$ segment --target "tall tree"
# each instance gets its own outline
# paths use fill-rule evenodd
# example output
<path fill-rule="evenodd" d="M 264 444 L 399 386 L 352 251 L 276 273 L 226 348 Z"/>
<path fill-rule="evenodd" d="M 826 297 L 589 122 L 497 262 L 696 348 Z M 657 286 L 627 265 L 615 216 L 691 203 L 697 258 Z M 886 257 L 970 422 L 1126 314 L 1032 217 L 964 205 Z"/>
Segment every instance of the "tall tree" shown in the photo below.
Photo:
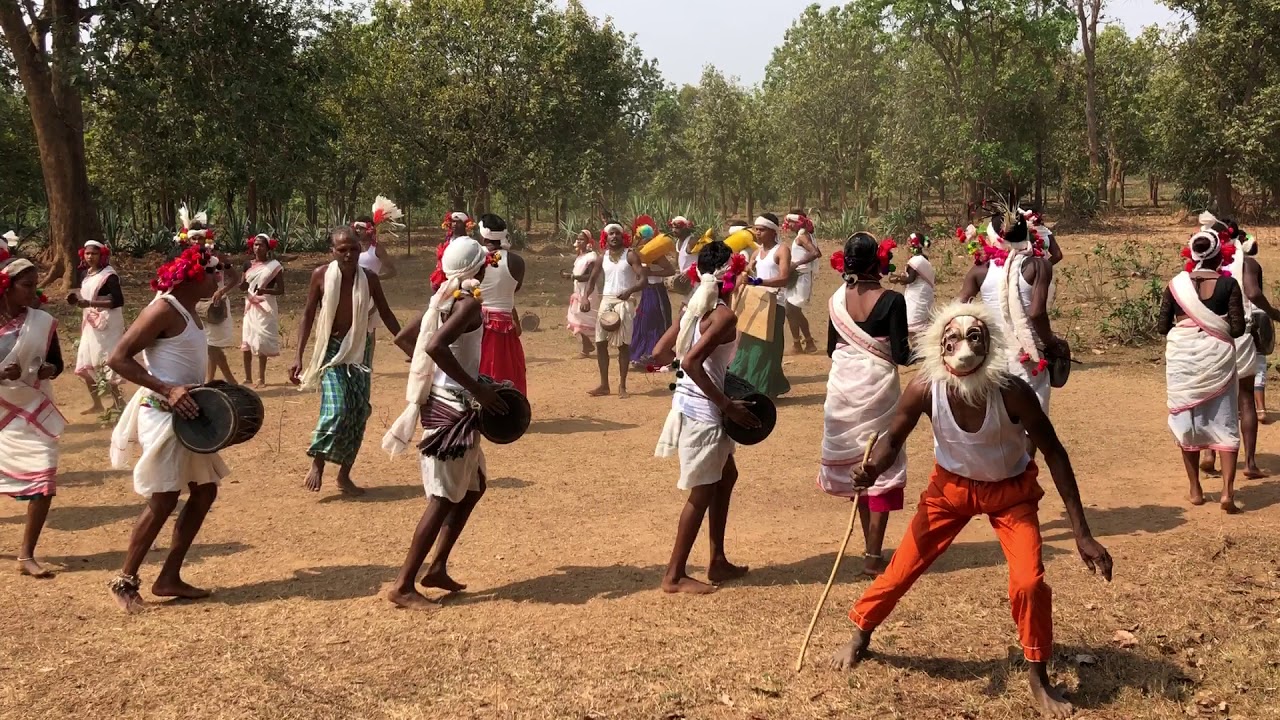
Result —
<path fill-rule="evenodd" d="M 26 98 L 36 137 L 46 195 L 49 205 L 49 265 L 42 281 L 44 285 L 71 274 L 67 271 L 74 266 L 77 246 L 85 240 L 102 237 L 89 185 L 85 157 L 82 87 L 82 24 L 88 22 L 95 11 L 84 7 L 76 0 L 46 0 L 42 3 L 27 1 L 20 7 L 17 0 L 0 0 L 0 26 L 14 61 Z"/>
<path fill-rule="evenodd" d="M 1098 23 L 1103 4 L 1102 0 L 1074 0 L 1084 63 L 1085 79 L 1085 111 L 1090 169 L 1091 175 L 1101 183 L 1100 187 L 1105 189 L 1105 180 L 1101 179 L 1101 144 L 1099 130 L 1097 87 L 1096 54 L 1098 39 Z"/>

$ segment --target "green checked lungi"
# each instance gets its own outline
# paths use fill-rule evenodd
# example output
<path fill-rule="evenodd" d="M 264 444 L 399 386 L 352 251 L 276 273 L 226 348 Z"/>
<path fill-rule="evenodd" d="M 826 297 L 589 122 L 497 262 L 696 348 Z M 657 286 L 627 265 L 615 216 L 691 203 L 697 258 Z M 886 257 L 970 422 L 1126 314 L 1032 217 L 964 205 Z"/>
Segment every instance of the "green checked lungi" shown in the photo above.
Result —
<path fill-rule="evenodd" d="M 326 369 L 321 379 L 321 405 L 319 418 L 307 456 L 322 458 L 328 462 L 341 465 L 353 464 L 361 447 L 366 424 L 371 412 L 371 373 L 368 366 L 372 352 L 372 338 L 367 338 L 364 356 L 364 365 L 339 365 Z M 332 337 L 328 340 L 324 362 L 328 362 L 340 350 L 342 338 Z"/>

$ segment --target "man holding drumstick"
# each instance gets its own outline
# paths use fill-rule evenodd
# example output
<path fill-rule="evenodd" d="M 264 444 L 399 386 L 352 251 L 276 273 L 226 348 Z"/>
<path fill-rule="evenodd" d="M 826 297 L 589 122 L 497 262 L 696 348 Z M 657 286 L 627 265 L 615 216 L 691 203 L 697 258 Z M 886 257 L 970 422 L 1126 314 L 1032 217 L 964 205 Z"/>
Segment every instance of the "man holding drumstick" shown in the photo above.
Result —
<path fill-rule="evenodd" d="M 1050 683 L 1046 666 L 1052 654 L 1052 604 L 1050 588 L 1044 581 L 1038 502 L 1044 494 L 1037 480 L 1038 468 L 1028 455 L 1027 437 L 1042 454 L 1065 505 L 1080 556 L 1090 570 L 1111 581 L 1112 560 L 1105 548 L 1094 540 L 1086 520 L 1071 462 L 1030 385 L 1012 374 L 1005 360 L 1006 339 L 996 315 L 983 305 L 955 303 L 939 312 L 920 341 L 921 371 L 906 390 L 887 433 L 880 437 L 867 463 L 853 470 L 854 487 L 870 488 L 881 473 L 892 466 L 922 414 L 929 414 L 935 439 L 936 465 L 928 487 L 922 494 L 916 514 L 884 574 L 874 581 L 849 613 L 856 627 L 852 640 L 832 655 L 831 666 L 841 670 L 851 668 L 864 658 L 874 629 L 885 621 L 898 602 L 975 515 L 987 515 L 1000 540 L 1010 568 L 1010 605 L 1029 667 L 1030 690 L 1045 717 L 1068 718 L 1073 708 Z"/>

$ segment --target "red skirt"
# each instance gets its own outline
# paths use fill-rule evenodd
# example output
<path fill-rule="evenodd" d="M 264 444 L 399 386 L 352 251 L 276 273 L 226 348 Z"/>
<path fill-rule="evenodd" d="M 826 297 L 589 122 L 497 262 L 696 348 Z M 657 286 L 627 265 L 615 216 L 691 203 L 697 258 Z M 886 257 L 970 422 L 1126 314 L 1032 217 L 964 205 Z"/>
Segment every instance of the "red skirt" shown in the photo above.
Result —
<path fill-rule="evenodd" d="M 484 326 L 480 367 L 480 373 L 498 382 L 509 381 L 523 394 L 527 395 L 525 354 L 519 337 L 517 336 L 512 314 L 506 311 L 483 309 Z"/>

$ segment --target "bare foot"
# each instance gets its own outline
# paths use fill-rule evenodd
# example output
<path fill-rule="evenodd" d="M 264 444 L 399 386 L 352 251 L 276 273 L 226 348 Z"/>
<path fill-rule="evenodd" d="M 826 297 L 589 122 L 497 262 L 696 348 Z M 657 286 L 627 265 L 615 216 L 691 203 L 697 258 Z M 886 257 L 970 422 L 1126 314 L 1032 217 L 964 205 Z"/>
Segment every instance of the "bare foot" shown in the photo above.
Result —
<path fill-rule="evenodd" d="M 609 395 L 611 391 L 608 385 L 603 385 L 588 391 L 587 394 L 593 397 L 600 397 Z"/>
<path fill-rule="evenodd" d="M 1259 479 L 1268 477 L 1268 473 L 1262 470 L 1255 465 L 1247 466 L 1242 473 L 1245 478 L 1252 479 Z"/>
<path fill-rule="evenodd" d="M 578 359 L 587 359 L 591 357 L 590 353 L 584 352 L 580 352 L 577 356 Z"/>
<path fill-rule="evenodd" d="M 804 348 L 800 340 L 794 340 L 793 343 L 792 354 L 804 354 Z"/>
<path fill-rule="evenodd" d="M 1211 459 L 1201 461 L 1199 466 L 1202 472 L 1213 474 L 1217 474 L 1216 464 L 1215 460 L 1211 458 Z"/>
<path fill-rule="evenodd" d="M 313 465 L 306 478 L 304 484 L 305 488 L 311 492 L 319 492 L 322 486 L 323 478 L 323 471 L 322 466 L 320 467 Z"/>
<path fill-rule="evenodd" d="M 467 586 L 454 580 L 445 571 L 433 572 L 429 572 L 421 578 L 420 583 L 424 588 L 436 588 L 444 590 L 450 593 L 456 593 L 465 590 Z"/>
<path fill-rule="evenodd" d="M 265 381 L 259 381 L 253 385 L 255 388 L 259 389 L 263 389 L 267 387 L 267 385 Z"/>
<path fill-rule="evenodd" d="M 749 566 L 735 566 L 726 559 L 713 561 L 708 568 L 707 575 L 710 582 L 717 585 L 743 577 L 749 572 Z"/>
<path fill-rule="evenodd" d="M 136 589 L 110 589 L 109 591 L 112 597 L 120 608 L 127 614 L 135 614 L 145 611 L 146 605 Z"/>
<path fill-rule="evenodd" d="M 54 573 L 44 568 L 33 558 L 28 558 L 24 559 L 19 559 L 17 563 L 17 570 L 22 575 L 41 579 L 54 577 Z"/>
<path fill-rule="evenodd" d="M 100 404 L 89 407 L 79 413 L 83 416 L 102 415 L 105 411 L 104 406 Z"/>
<path fill-rule="evenodd" d="M 674 580 L 664 577 L 661 586 L 662 590 L 667 593 L 710 594 L 716 592 L 716 587 L 696 580 L 687 576 L 683 576 Z"/>
<path fill-rule="evenodd" d="M 818 349 L 815 342 L 813 338 L 806 339 L 804 351 L 807 354 L 814 354 L 818 352 Z"/>
<path fill-rule="evenodd" d="M 887 566 L 883 559 L 877 558 L 866 558 L 864 562 L 864 566 L 860 574 L 869 578 L 874 578 L 878 577 L 884 573 Z"/>
<path fill-rule="evenodd" d="M 340 477 L 337 482 L 339 488 L 343 495 L 355 497 L 364 495 L 366 491 L 356 485 L 348 478 L 344 478 Z"/>
<path fill-rule="evenodd" d="M 1056 720 L 1061 720 L 1071 717 L 1074 711 L 1073 707 L 1058 690 L 1053 687 L 1047 677 L 1041 677 L 1044 671 L 1033 668 L 1030 677 L 1030 691 L 1044 717 Z"/>
<path fill-rule="evenodd" d="M 630 397 L 628 392 L 625 386 L 620 386 L 619 397 L 621 399 L 627 399 Z"/>
<path fill-rule="evenodd" d="M 437 608 L 438 604 L 433 602 L 413 589 L 406 591 L 402 591 L 394 589 L 388 589 L 385 594 L 386 599 L 400 608 L 415 610 L 429 610 Z"/>
<path fill-rule="evenodd" d="M 1190 503 L 1194 506 L 1201 506 L 1205 504 L 1205 500 L 1202 489 L 1198 486 L 1195 486 L 1190 492 L 1188 498 Z"/>
<path fill-rule="evenodd" d="M 832 670 L 842 671 L 851 669 L 868 657 L 868 648 L 872 633 L 859 629 L 855 629 L 851 640 L 833 653 L 829 664 Z"/>
<path fill-rule="evenodd" d="M 1222 511 L 1230 515 L 1233 515 L 1242 513 L 1244 508 L 1240 505 L 1232 498 L 1227 498 L 1222 500 L 1220 504 Z"/>
<path fill-rule="evenodd" d="M 211 596 L 210 591 L 195 587 L 179 579 L 173 581 L 157 579 L 151 589 L 152 594 L 158 597 L 169 597 L 187 599 L 202 599 Z"/>

